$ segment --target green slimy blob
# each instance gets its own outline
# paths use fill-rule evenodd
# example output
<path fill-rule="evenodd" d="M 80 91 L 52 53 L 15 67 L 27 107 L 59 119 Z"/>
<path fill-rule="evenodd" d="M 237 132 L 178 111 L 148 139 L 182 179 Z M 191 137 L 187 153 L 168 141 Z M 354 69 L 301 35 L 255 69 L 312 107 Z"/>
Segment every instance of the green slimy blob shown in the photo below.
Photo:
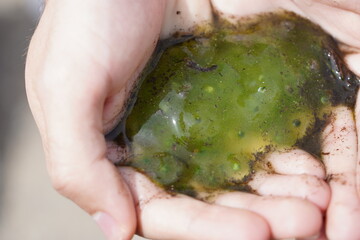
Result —
<path fill-rule="evenodd" d="M 319 133 L 325 124 L 332 108 L 337 105 L 353 106 L 359 79 L 345 67 L 341 59 L 340 54 L 333 39 L 312 23 L 293 14 L 287 13 L 261 15 L 244 24 L 233 25 L 223 22 L 216 23 L 211 32 L 199 35 L 163 49 L 155 68 L 143 77 L 140 89 L 134 93 L 136 100 L 135 104 L 129 108 L 122 123 L 124 129 L 117 142 L 125 143 L 131 152 L 123 164 L 131 166 L 143 172 L 166 189 L 191 195 L 201 192 L 210 192 L 220 189 L 247 190 L 246 184 L 252 173 L 261 167 L 261 157 L 264 153 L 277 149 L 303 148 L 315 154 L 319 154 Z M 177 38 L 166 42 L 180 42 Z"/>

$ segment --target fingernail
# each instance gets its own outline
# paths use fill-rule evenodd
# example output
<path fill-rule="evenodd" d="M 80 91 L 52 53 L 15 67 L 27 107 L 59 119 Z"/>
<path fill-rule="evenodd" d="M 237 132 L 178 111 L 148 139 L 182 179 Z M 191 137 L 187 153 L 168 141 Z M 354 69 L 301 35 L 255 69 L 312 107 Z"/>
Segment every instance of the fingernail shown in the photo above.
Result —
<path fill-rule="evenodd" d="M 119 229 L 117 229 L 118 227 L 114 218 L 109 215 L 109 214 L 102 212 L 98 212 L 93 215 L 93 218 L 105 235 L 108 240 L 115 240 L 120 239 L 118 235 L 120 235 L 118 233 Z"/>

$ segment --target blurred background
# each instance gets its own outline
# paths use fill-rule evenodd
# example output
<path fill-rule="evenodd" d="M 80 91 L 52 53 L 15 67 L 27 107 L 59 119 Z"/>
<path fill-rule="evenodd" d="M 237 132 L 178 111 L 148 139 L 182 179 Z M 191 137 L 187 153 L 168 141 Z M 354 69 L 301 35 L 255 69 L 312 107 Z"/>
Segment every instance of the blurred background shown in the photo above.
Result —
<path fill-rule="evenodd" d="M 0 240 L 69 240 L 76 239 L 99 240 L 105 239 L 97 226 L 90 217 L 71 202 L 57 194 L 51 187 L 46 171 L 40 138 L 27 104 L 24 86 L 24 72 L 26 52 L 30 38 L 39 18 L 41 6 L 40 0 L 0 0 L 0 128 Z"/>

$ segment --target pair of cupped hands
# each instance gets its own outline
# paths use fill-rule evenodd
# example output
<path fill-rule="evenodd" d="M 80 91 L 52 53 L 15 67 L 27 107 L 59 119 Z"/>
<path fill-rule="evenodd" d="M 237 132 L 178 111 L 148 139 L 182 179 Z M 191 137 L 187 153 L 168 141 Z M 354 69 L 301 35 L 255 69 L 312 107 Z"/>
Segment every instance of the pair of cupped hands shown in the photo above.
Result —
<path fill-rule="evenodd" d="M 307 153 L 298 149 L 284 153 L 273 153 L 266 158 L 272 165 L 274 172 L 257 172 L 250 185 L 258 194 L 235 192 L 220 195 L 210 204 L 182 195 L 171 195 L 156 186 L 143 175 L 127 167 L 116 168 L 108 157 L 108 146 L 104 137 L 116 124 L 130 88 L 149 59 L 159 39 L 168 37 L 177 30 L 185 31 L 197 24 L 212 22 L 214 11 L 233 22 L 243 16 L 282 9 L 292 11 L 309 19 L 318 24 L 338 40 L 347 51 L 346 62 L 355 73 L 360 74 L 360 6 L 357 0 L 334 1 L 330 0 L 211 0 L 86 0 L 48 0 L 39 24 L 30 44 L 26 69 L 26 85 L 29 102 L 41 134 L 45 151 L 48 169 L 53 185 L 60 193 L 69 198 L 94 217 L 109 240 L 130 239 L 135 232 L 150 239 L 266 239 L 299 238 L 360 239 L 360 201 L 359 197 L 360 176 L 357 129 L 360 123 L 355 121 L 359 116 L 360 110 L 358 105 L 354 113 L 345 107 L 335 108 L 331 124 L 327 126 L 322 135 L 323 164 Z"/>

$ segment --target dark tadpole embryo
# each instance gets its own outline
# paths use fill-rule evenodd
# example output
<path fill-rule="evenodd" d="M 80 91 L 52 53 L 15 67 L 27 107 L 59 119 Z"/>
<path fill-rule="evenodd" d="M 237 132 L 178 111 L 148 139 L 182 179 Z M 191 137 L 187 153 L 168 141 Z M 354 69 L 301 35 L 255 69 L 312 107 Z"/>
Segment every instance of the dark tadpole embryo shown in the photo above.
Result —
<path fill-rule="evenodd" d="M 272 151 L 300 148 L 320 157 L 320 133 L 330 118 L 332 109 L 340 104 L 353 108 L 359 79 L 345 66 L 335 41 L 318 26 L 292 13 L 280 12 L 260 15 L 233 25 L 221 20 L 214 24 L 211 30 L 188 37 L 176 37 L 161 42 L 159 46 L 166 46 L 159 50 L 151 65 L 139 80 L 138 87 L 134 91 L 121 124 L 123 130 L 115 140 L 128 149 L 128 154 L 120 161 L 120 165 L 131 166 L 142 172 L 167 190 L 195 196 L 203 192 L 210 193 L 219 190 L 249 190 L 247 184 L 253 173 L 261 168 L 264 154 Z"/>

